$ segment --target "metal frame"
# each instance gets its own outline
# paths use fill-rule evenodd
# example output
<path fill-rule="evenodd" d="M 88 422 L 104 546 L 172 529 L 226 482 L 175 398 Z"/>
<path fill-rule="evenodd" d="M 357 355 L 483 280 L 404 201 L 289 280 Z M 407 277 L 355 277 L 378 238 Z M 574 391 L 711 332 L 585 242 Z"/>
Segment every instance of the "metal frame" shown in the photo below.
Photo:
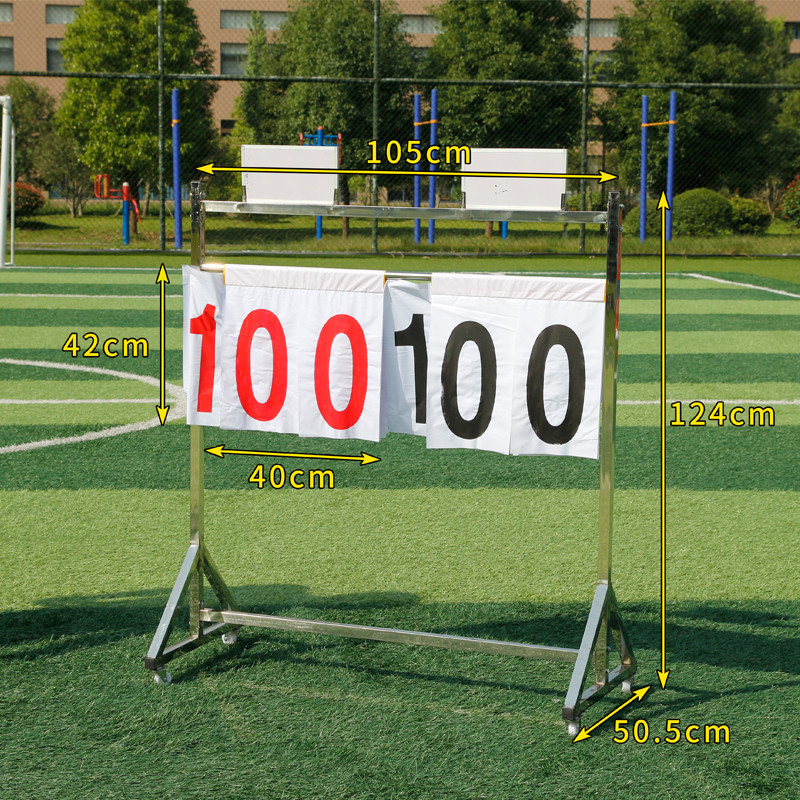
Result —
<path fill-rule="evenodd" d="M 501 219 L 606 223 L 608 239 L 606 271 L 604 360 L 602 382 L 600 462 L 600 496 L 597 585 L 581 643 L 578 649 L 302 619 L 242 612 L 237 608 L 232 595 L 212 561 L 204 542 L 204 451 L 202 426 L 191 425 L 190 463 L 190 544 L 144 663 L 161 683 L 172 680 L 164 666 L 173 658 L 207 643 L 212 635 L 223 631 L 225 641 L 231 642 L 240 626 L 249 626 L 337 635 L 348 637 L 575 663 L 562 714 L 573 730 L 582 712 L 620 683 L 630 691 L 630 682 L 636 670 L 636 662 L 611 583 L 611 556 L 614 474 L 620 244 L 620 193 L 610 193 L 608 212 L 585 212 L 479 211 L 464 209 L 334 206 L 293 206 L 203 201 L 199 181 L 191 185 L 191 263 L 203 268 L 205 259 L 205 212 L 262 213 L 403 218 L 412 219 L 422 214 L 430 217 L 456 219 Z M 188 593 L 189 611 L 189 637 L 168 645 L 179 604 Z M 203 603 L 204 578 L 221 604 L 219 609 L 207 609 Z M 608 655 L 612 639 L 619 655 L 619 664 L 610 670 Z M 405 277 L 420 280 L 429 279 L 429 274 L 399 273 Z M 208 270 L 219 270 L 219 265 L 207 265 Z"/>

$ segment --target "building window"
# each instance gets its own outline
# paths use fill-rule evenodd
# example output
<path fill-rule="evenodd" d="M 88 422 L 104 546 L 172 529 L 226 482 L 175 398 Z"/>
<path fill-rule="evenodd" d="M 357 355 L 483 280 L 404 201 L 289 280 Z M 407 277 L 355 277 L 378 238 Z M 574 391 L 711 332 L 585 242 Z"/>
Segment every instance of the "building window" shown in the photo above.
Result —
<path fill-rule="evenodd" d="M 220 47 L 221 69 L 221 74 L 228 75 L 243 75 L 247 57 L 247 45 L 243 43 L 222 43 Z"/>
<path fill-rule="evenodd" d="M 0 22 L 13 22 L 13 4 L 9 2 L 5 2 L 0 4 Z"/>
<path fill-rule="evenodd" d="M 13 37 L 0 37 L 0 69 L 5 70 L 14 70 L 14 56 Z"/>
<path fill-rule="evenodd" d="M 612 19 L 590 19 L 589 37 L 613 38 L 617 36 L 618 25 L 616 20 Z M 584 20 L 580 20 L 573 28 L 571 35 L 577 37 L 584 37 L 585 33 L 585 25 Z"/>
<path fill-rule="evenodd" d="M 785 26 L 788 33 L 793 40 L 800 39 L 800 22 L 787 22 Z"/>
<path fill-rule="evenodd" d="M 46 15 L 46 24 L 53 24 L 67 25 L 74 21 L 79 7 L 74 5 L 55 5 L 48 4 L 45 9 Z"/>
<path fill-rule="evenodd" d="M 64 67 L 63 58 L 60 50 L 62 39 L 50 38 L 46 38 L 47 72 L 65 72 Z"/>
<path fill-rule="evenodd" d="M 404 15 L 400 28 L 401 31 L 408 34 L 437 34 L 441 32 L 441 27 L 438 21 L 434 17 L 427 15 Z"/>
<path fill-rule="evenodd" d="M 220 122 L 220 132 L 221 136 L 228 136 L 232 134 L 235 126 L 235 120 L 231 119 L 221 119 Z"/>
<path fill-rule="evenodd" d="M 220 10 L 220 28 L 225 29 L 248 29 L 252 11 L 224 10 Z M 266 30 L 278 30 L 286 19 L 286 12 L 262 11 L 261 14 Z"/>

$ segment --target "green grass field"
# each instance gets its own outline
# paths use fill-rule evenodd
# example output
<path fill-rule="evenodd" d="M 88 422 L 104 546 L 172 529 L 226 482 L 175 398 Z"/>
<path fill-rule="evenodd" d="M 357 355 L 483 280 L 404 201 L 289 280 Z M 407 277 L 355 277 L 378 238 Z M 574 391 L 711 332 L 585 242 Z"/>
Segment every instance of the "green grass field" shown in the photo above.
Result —
<path fill-rule="evenodd" d="M 572 665 L 244 628 L 236 645 L 211 644 L 173 662 L 174 685 L 157 687 L 142 662 L 188 543 L 188 427 L 173 409 L 164 429 L 157 425 L 158 315 L 157 259 L 130 256 L 19 256 L 23 266 L 0 270 L 0 504 L 0 799 L 267 798 L 390 800 L 581 798 L 796 798 L 800 772 L 800 571 L 798 485 L 800 466 L 800 267 L 794 259 L 669 259 L 668 299 L 668 401 L 703 402 L 775 409 L 775 424 L 668 428 L 668 542 L 667 690 L 659 689 L 659 286 L 657 258 L 623 258 L 613 582 L 640 665 L 634 685 L 654 688 L 616 717 L 650 727 L 647 741 L 615 743 L 614 718 L 594 730 L 591 740 L 572 745 L 559 716 Z M 257 459 L 206 460 L 207 545 L 244 610 L 577 647 L 596 580 L 597 464 L 583 459 L 513 458 L 477 451 L 426 451 L 422 439 L 392 434 L 380 443 L 350 443 L 382 458 L 375 466 L 337 465 L 335 490 L 260 490 L 246 481 Z M 603 271 L 603 258 L 318 258 L 282 262 L 405 269 Z M 70 333 L 92 330 L 100 337 L 146 337 L 149 357 L 74 359 L 60 349 Z M 181 351 L 180 257 L 168 257 L 166 365 L 173 401 L 180 399 Z M 208 429 L 206 445 L 331 452 L 331 442 Z M 697 724 L 700 742 L 660 743 L 670 721 L 681 730 Z M 587 713 L 583 724 L 594 724 L 626 699 L 615 691 Z M 117 427 L 117 434 L 25 449 L 31 442 L 93 435 Z M 730 743 L 703 740 L 708 725 L 728 725 Z"/>

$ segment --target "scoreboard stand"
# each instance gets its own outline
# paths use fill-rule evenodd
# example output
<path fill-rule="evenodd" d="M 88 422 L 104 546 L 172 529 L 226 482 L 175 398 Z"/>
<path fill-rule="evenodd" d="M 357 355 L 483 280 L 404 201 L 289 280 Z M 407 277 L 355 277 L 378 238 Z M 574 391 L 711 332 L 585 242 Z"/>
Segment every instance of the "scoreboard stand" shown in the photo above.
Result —
<path fill-rule="evenodd" d="M 614 472 L 620 261 L 620 195 L 611 192 L 607 212 L 384 207 L 205 201 L 198 181 L 191 184 L 191 264 L 207 271 L 221 271 L 221 265 L 205 264 L 205 212 L 321 215 L 375 218 L 488 220 L 607 224 L 602 387 L 600 418 L 600 493 L 597 584 L 582 638 L 578 649 L 276 616 L 241 611 L 210 556 L 204 540 L 204 435 L 202 425 L 190 425 L 190 544 L 144 662 L 158 683 L 169 683 L 172 679 L 165 666 L 175 657 L 198 648 L 220 633 L 225 644 L 232 644 L 240 627 L 250 626 L 453 649 L 575 663 L 562 712 L 571 736 L 579 731 L 581 714 L 616 686 L 629 693 L 637 665 L 611 581 Z M 180 641 L 169 643 L 180 603 L 188 595 L 189 635 Z M 215 609 L 205 607 L 203 599 L 206 580 L 220 604 Z M 396 273 L 391 276 L 420 281 L 430 277 L 424 274 Z M 612 667 L 609 656 L 613 646 L 618 656 Z"/>

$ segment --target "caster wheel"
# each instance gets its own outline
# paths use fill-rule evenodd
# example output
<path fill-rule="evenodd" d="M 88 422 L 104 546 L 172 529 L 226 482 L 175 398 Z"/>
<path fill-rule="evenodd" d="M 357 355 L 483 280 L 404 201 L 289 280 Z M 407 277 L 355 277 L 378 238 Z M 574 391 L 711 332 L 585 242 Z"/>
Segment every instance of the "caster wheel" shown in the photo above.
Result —
<path fill-rule="evenodd" d="M 236 643 L 238 637 L 236 632 L 231 632 L 229 633 L 225 633 L 221 635 L 222 642 L 226 645 L 232 645 Z"/>
<path fill-rule="evenodd" d="M 567 723 L 567 731 L 570 738 L 574 738 L 580 732 L 581 726 L 580 719 L 576 719 Z"/>
<path fill-rule="evenodd" d="M 162 670 L 154 673 L 154 682 L 159 685 L 170 685 L 172 682 L 172 677 L 170 673 L 166 670 Z"/>
<path fill-rule="evenodd" d="M 632 694 L 632 680 L 623 680 L 621 684 L 621 690 L 623 694 Z"/>

